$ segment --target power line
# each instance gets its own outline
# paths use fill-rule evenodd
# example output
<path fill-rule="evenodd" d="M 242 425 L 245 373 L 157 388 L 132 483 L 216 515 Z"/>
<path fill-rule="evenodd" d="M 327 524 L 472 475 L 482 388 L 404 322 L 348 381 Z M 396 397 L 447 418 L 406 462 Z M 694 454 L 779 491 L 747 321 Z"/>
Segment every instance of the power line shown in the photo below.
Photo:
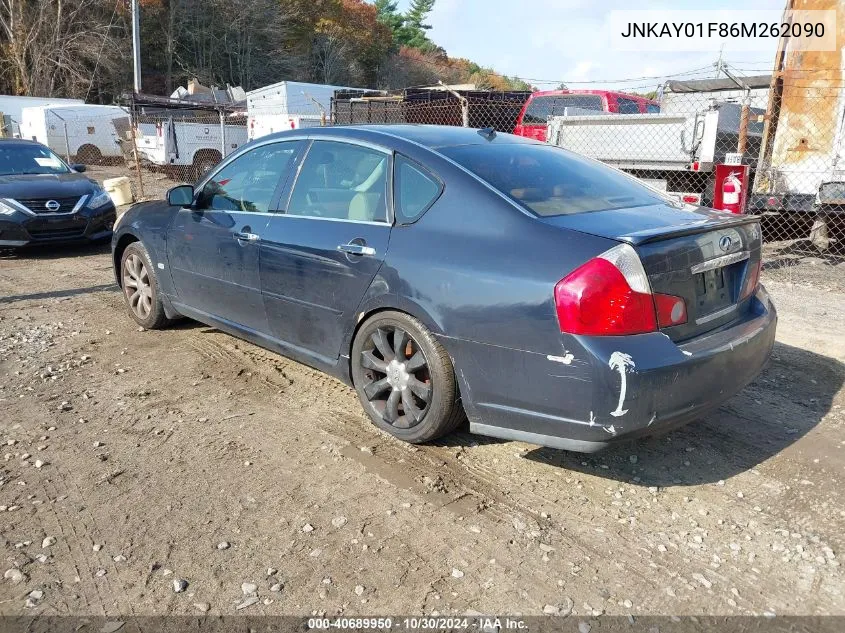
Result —
<path fill-rule="evenodd" d="M 663 79 L 694 74 L 701 74 L 712 69 L 712 65 L 681 72 L 662 74 L 664 75 L 644 76 L 631 78 L 579 80 L 575 81 L 562 79 L 556 80 L 546 80 L 534 78 L 520 78 L 526 81 L 541 83 L 550 83 L 581 84 L 604 83 L 627 83 L 653 79 L 651 80 Z"/>
<path fill-rule="evenodd" d="M 574 80 L 558 79 L 546 79 L 527 77 L 516 75 L 511 76 L 502 74 L 493 70 L 488 71 L 492 73 L 504 77 L 512 77 L 527 83 L 546 84 L 552 84 L 581 85 L 603 83 L 630 83 L 648 80 L 656 80 L 693 75 L 700 75 L 712 71 L 713 65 L 711 65 L 684 71 L 659 75 L 611 79 Z M 446 70 L 456 70 L 455 66 L 447 62 L 441 62 L 420 58 L 416 58 L 413 60 L 432 66 Z"/>

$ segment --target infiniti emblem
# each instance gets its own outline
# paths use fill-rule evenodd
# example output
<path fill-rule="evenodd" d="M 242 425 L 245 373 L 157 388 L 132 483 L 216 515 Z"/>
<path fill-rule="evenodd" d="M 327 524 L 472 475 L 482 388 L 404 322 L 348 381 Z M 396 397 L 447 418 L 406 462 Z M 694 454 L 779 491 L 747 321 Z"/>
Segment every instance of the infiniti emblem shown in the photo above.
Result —
<path fill-rule="evenodd" d="M 60 203 L 55 200 L 50 200 L 45 203 L 45 208 L 49 211 L 54 212 L 58 211 L 61 207 Z"/>
<path fill-rule="evenodd" d="M 730 236 L 725 235 L 721 237 L 719 241 L 719 245 L 720 249 L 724 252 L 728 252 L 732 245 L 732 240 Z"/>

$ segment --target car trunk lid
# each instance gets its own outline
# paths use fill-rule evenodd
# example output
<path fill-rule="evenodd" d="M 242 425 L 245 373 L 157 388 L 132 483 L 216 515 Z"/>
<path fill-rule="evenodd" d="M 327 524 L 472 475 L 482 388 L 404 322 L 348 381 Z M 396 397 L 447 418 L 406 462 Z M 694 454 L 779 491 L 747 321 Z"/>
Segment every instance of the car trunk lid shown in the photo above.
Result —
<path fill-rule="evenodd" d="M 639 256 L 653 292 L 682 297 L 686 303 L 687 321 L 683 324 L 662 326 L 661 330 L 673 340 L 680 341 L 705 333 L 742 317 L 749 309 L 750 298 L 742 295 L 750 277 L 755 276 L 761 257 L 761 233 L 758 220 L 754 216 L 736 215 L 700 208 L 694 210 L 677 208 L 666 204 L 542 218 L 547 223 L 632 244 Z"/>

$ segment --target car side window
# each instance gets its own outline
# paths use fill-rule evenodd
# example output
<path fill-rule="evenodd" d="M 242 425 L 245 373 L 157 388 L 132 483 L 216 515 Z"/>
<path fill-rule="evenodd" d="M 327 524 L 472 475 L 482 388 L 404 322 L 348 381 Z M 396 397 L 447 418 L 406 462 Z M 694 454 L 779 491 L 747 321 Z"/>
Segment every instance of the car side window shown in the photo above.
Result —
<path fill-rule="evenodd" d="M 204 186 L 198 197 L 196 207 L 200 209 L 253 212 L 268 212 L 279 182 L 286 174 L 298 147 L 298 142 L 283 142 L 260 146 L 240 156 L 214 174 Z"/>
<path fill-rule="evenodd" d="M 618 113 L 623 114 L 636 114 L 640 112 L 638 103 L 634 100 L 625 98 L 618 98 Z"/>
<path fill-rule="evenodd" d="M 377 150 L 348 143 L 329 141 L 314 141 L 306 156 L 293 189 L 287 209 L 287 215 L 375 222 L 387 222 L 387 177 L 389 166 L 389 154 Z"/>
<path fill-rule="evenodd" d="M 442 183 L 425 169 L 401 155 L 397 155 L 395 160 L 394 173 L 394 205 L 397 223 L 408 224 L 417 220 L 438 198 L 443 188 Z"/>

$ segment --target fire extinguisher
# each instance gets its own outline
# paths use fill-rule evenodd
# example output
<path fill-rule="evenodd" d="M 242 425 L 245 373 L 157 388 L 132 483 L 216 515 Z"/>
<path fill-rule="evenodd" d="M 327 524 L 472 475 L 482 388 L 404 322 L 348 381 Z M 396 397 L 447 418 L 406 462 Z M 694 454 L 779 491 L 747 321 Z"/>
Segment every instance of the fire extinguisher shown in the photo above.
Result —
<path fill-rule="evenodd" d="M 742 191 L 742 183 L 735 173 L 731 171 L 722 183 L 722 209 L 737 214 L 741 213 L 741 206 L 740 202 Z"/>

